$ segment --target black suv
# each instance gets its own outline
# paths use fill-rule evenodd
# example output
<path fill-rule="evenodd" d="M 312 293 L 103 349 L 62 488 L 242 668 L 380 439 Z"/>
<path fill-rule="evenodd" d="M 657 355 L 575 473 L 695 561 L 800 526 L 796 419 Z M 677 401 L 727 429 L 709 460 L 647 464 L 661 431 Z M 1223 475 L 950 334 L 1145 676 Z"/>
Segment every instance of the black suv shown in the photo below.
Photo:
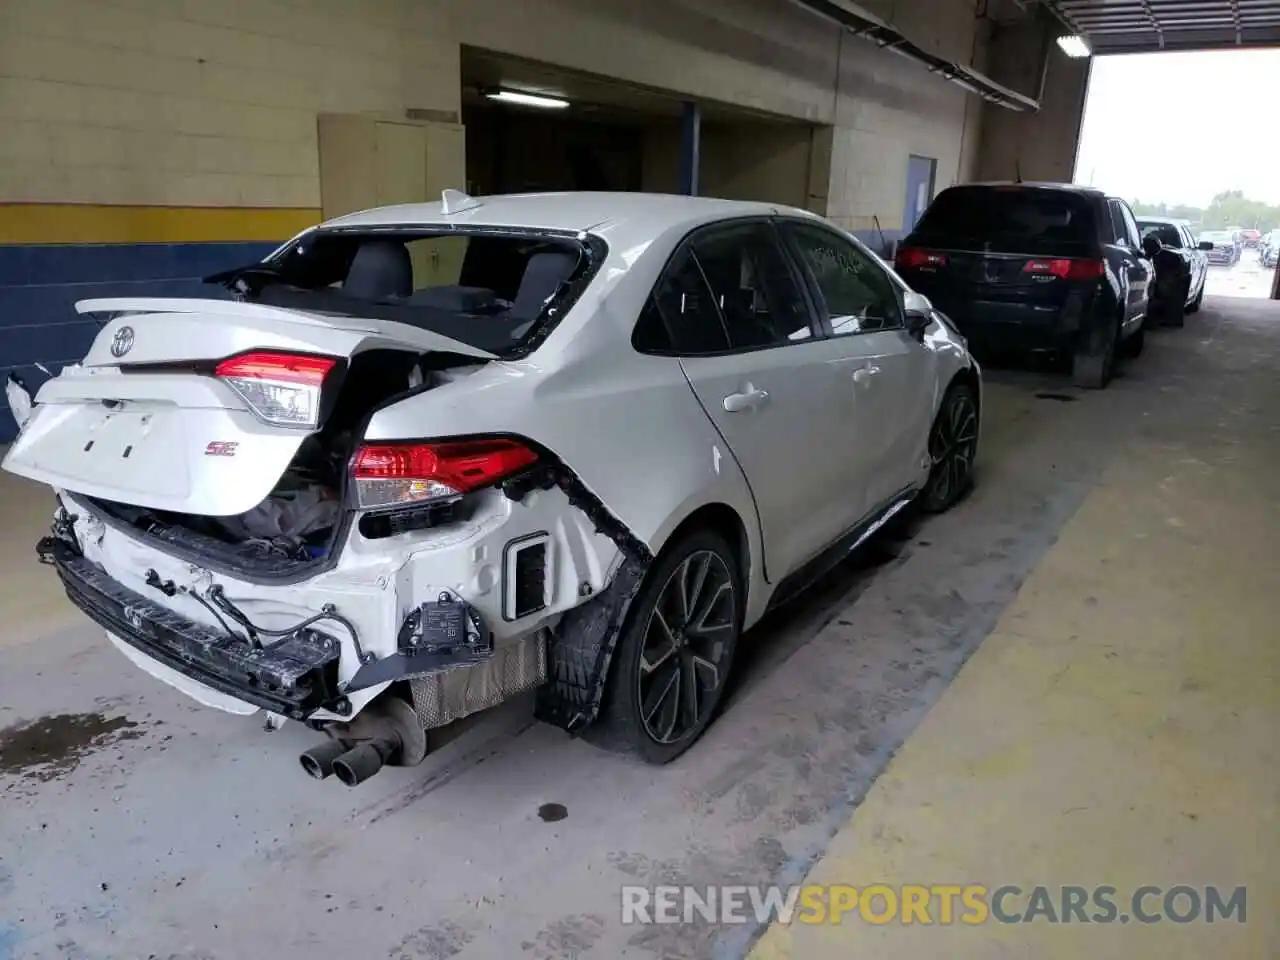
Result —
<path fill-rule="evenodd" d="M 1082 387 L 1102 388 L 1110 381 L 1119 354 L 1135 356 L 1142 350 L 1153 265 L 1142 249 L 1138 226 L 1128 204 L 1094 189 L 1064 184 L 1019 182 L 961 185 L 942 190 L 896 252 L 895 265 L 901 277 L 951 319 L 979 352 L 1050 350 L 1070 357 L 1074 380 Z"/>

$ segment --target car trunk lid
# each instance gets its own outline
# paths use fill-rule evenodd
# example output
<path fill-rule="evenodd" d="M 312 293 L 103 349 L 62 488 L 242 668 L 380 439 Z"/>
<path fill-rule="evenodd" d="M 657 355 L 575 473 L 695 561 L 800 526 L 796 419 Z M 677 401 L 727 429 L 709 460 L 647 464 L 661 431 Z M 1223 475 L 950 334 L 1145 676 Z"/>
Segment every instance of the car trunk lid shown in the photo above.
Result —
<path fill-rule="evenodd" d="M 233 516 L 250 510 L 269 495 L 306 438 L 320 428 L 330 392 L 339 389 L 342 370 L 351 357 L 368 349 L 395 349 L 418 353 L 440 352 L 489 361 L 494 355 L 437 333 L 398 322 L 339 316 L 223 300 L 120 299 L 80 301 L 77 312 L 108 317 L 84 360 L 41 386 L 33 412 L 3 462 L 4 469 L 62 490 L 163 511 L 211 516 Z M 255 405 L 253 390 L 308 390 L 315 389 L 312 422 L 280 422 Z M 234 369 L 219 365 L 229 358 L 249 358 Z"/>

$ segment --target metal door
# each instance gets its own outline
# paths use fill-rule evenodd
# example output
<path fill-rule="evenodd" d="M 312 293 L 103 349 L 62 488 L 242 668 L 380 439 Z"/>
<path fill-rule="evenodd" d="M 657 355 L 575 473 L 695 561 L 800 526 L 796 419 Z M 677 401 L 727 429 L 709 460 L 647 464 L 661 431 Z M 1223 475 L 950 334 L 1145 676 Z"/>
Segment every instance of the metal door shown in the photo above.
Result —
<path fill-rule="evenodd" d="M 914 155 L 908 155 L 906 200 L 903 222 L 903 234 L 911 231 L 927 208 L 933 197 L 936 177 L 937 159 Z"/>

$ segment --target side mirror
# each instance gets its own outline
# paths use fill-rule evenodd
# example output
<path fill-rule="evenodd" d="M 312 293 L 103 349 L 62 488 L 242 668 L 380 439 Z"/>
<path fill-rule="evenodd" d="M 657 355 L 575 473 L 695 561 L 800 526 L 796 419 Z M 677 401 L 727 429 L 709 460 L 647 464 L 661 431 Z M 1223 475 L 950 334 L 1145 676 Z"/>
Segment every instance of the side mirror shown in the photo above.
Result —
<path fill-rule="evenodd" d="M 1213 242 L 1205 240 L 1198 241 L 1197 248 L 1202 251 L 1211 251 L 1214 247 Z"/>
<path fill-rule="evenodd" d="M 933 308 L 928 298 L 913 291 L 908 291 L 904 298 L 904 315 L 906 331 L 913 337 L 921 340 L 924 332 L 933 321 Z"/>
<path fill-rule="evenodd" d="M 1159 239 L 1153 234 L 1149 234 L 1141 240 L 1141 248 L 1148 258 L 1154 259 L 1161 251 L 1162 245 Z"/>

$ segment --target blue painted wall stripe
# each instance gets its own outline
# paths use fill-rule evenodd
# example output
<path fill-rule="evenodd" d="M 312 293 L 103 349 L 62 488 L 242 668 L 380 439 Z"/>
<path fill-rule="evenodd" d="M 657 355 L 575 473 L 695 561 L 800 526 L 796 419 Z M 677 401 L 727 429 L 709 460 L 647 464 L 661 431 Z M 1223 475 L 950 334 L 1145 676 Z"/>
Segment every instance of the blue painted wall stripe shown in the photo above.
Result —
<path fill-rule="evenodd" d="M 35 365 L 38 361 L 56 373 L 61 366 L 81 360 L 96 333 L 97 324 L 76 314 L 73 306 L 77 300 L 105 297 L 193 297 L 218 298 L 226 294 L 221 288 L 201 283 L 202 276 L 263 258 L 277 243 L 232 243 L 45 245 L 0 245 L 0 374 L 17 373 L 33 391 L 46 377 Z M 16 425 L 6 405 L 0 415 L 0 443 L 8 443 L 16 434 Z"/>

